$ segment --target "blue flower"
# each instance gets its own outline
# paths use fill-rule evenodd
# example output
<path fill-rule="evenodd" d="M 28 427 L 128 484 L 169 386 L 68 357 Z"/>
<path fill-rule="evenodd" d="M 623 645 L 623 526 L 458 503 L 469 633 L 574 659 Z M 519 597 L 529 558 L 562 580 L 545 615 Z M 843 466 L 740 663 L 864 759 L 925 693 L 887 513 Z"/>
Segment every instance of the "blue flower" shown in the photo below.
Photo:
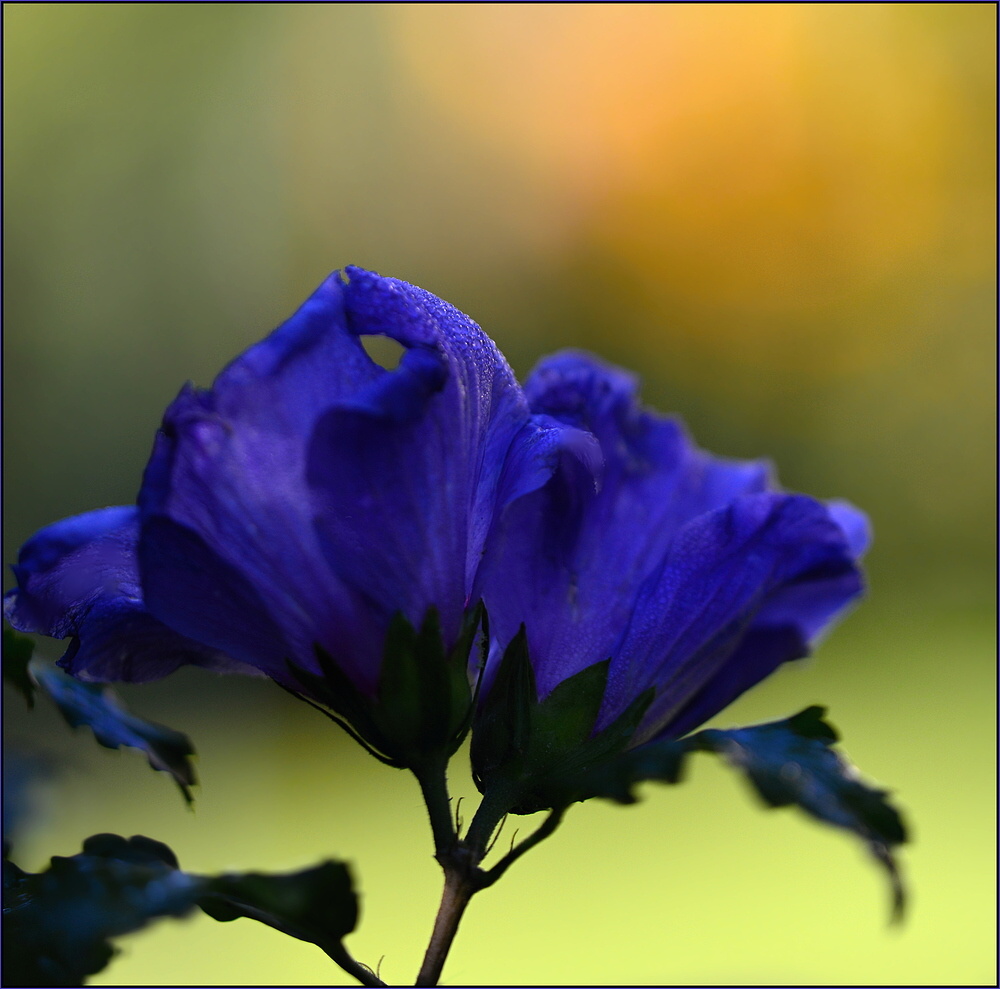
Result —
<path fill-rule="evenodd" d="M 431 738 L 426 751 L 452 747 L 463 729 L 479 662 L 466 663 L 481 600 L 488 616 L 488 657 L 479 694 L 488 705 L 501 660 L 523 627 L 537 704 L 579 673 L 608 662 L 589 735 L 598 735 L 644 701 L 628 745 L 692 730 L 784 662 L 798 658 L 862 588 L 857 562 L 867 540 L 867 521 L 855 508 L 777 491 L 766 464 L 723 461 L 697 450 L 678 423 L 642 410 L 633 377 L 581 353 L 549 357 L 521 389 L 494 343 L 466 316 L 419 288 L 355 268 L 331 275 L 291 319 L 224 369 L 209 391 L 186 386 L 166 411 L 135 506 L 103 509 L 50 525 L 26 543 L 14 569 L 19 585 L 5 599 L 5 615 L 17 629 L 72 639 L 60 664 L 80 679 L 143 681 L 165 676 L 182 664 L 264 675 L 331 708 L 374 746 L 402 765 L 408 740 Z M 398 367 L 390 371 L 371 361 L 359 338 L 371 334 L 389 336 L 405 347 Z M 447 677 L 423 672 L 447 657 Z M 409 722 L 394 738 L 392 720 Z"/>
<path fill-rule="evenodd" d="M 603 465 L 597 484 L 587 484 L 580 464 L 566 461 L 545 484 L 505 507 L 498 520 L 477 582 L 490 618 L 490 653 L 482 692 L 484 710 L 489 710 L 491 685 L 508 646 L 522 626 L 538 702 L 593 665 L 609 661 L 590 736 L 599 735 L 641 700 L 645 709 L 626 742 L 630 748 L 655 738 L 680 736 L 704 722 L 783 663 L 804 656 L 824 629 L 863 589 L 857 561 L 868 541 L 867 518 L 852 506 L 779 492 L 766 462 L 722 461 L 696 448 L 679 422 L 645 410 L 638 404 L 635 378 L 584 353 L 566 352 L 544 360 L 524 386 L 532 411 L 593 434 L 599 444 Z M 473 755 L 481 778 L 515 755 L 523 772 L 530 739 L 516 753 L 505 748 L 515 743 L 504 728 L 493 742 L 477 745 L 474 725 Z M 548 773 L 560 759 L 549 744 L 543 759 Z"/>
<path fill-rule="evenodd" d="M 263 674 L 308 694 L 314 681 L 291 675 L 289 666 L 321 678 L 331 663 L 362 696 L 376 695 L 389 625 L 399 613 L 415 628 L 432 612 L 446 651 L 460 639 L 478 564 L 497 511 L 546 481 L 567 445 L 593 443 L 557 421 L 531 415 L 521 389 L 495 345 L 471 320 L 436 297 L 402 282 L 352 267 L 330 276 L 292 318 L 225 368 L 208 391 L 186 386 L 165 413 L 135 507 L 107 508 L 50 525 L 27 542 L 14 569 L 19 585 L 5 599 L 5 615 L 20 630 L 73 639 L 60 664 L 81 679 L 144 681 L 165 676 L 182 664 Z M 405 348 L 397 369 L 388 370 L 371 361 L 359 338 L 372 334 L 390 336 Z"/>

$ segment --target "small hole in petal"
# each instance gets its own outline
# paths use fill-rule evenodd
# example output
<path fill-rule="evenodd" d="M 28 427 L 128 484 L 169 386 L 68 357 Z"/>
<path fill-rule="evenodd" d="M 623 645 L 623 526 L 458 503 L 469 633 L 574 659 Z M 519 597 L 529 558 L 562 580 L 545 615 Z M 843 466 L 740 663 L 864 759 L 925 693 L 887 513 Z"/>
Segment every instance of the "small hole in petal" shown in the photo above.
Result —
<path fill-rule="evenodd" d="M 392 370 L 396 368 L 406 348 L 391 338 L 381 335 L 364 335 L 359 337 L 361 343 L 369 357 L 377 364 L 388 370 Z"/>

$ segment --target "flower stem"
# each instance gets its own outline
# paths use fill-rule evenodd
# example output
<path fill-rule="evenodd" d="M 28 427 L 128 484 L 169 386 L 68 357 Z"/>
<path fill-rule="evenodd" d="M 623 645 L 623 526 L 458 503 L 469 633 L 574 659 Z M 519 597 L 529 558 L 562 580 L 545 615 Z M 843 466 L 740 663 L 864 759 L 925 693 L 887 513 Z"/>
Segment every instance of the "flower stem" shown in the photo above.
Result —
<path fill-rule="evenodd" d="M 444 871 L 445 886 L 429 943 L 414 986 L 421 987 L 436 987 L 465 910 L 474 894 L 492 884 L 522 855 L 554 832 L 561 821 L 566 808 L 554 809 L 538 830 L 510 852 L 492 869 L 485 871 L 479 867 L 489 850 L 490 839 L 502 819 L 516 802 L 516 794 L 504 788 L 495 788 L 485 795 L 464 838 L 460 837 L 452 817 L 446 777 L 446 765 L 435 763 L 412 768 L 420 784 L 429 815 L 435 843 L 435 857 Z"/>
<path fill-rule="evenodd" d="M 462 917 L 472 896 L 482 887 L 484 874 L 477 866 L 486 853 L 485 844 L 507 807 L 483 806 L 489 802 L 485 799 L 477 812 L 466 840 L 460 839 L 452 816 L 444 765 L 414 767 L 427 807 L 435 842 L 435 858 L 443 869 L 445 878 L 444 890 L 432 933 L 415 986 L 436 986 Z"/>
<path fill-rule="evenodd" d="M 453 822 L 446 773 L 446 763 L 427 765 L 412 769 L 420 786 L 429 817 L 435 846 L 435 857 L 444 867 L 446 858 L 459 840 Z"/>
<path fill-rule="evenodd" d="M 478 886 L 462 871 L 451 868 L 445 868 L 446 881 L 443 894 L 428 947 L 415 984 L 418 987 L 432 987 L 437 986 L 447 956 L 465 910 Z"/>

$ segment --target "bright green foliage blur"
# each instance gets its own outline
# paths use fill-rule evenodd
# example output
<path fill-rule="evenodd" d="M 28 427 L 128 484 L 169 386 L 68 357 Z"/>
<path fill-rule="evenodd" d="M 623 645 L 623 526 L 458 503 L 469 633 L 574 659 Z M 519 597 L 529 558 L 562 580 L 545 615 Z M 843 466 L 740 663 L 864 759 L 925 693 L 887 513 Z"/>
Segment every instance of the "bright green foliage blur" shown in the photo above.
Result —
<path fill-rule="evenodd" d="M 772 457 L 787 488 L 855 501 L 874 521 L 870 596 L 805 665 L 781 672 L 716 719 L 720 726 L 782 718 L 811 703 L 826 703 L 854 762 L 894 789 L 916 838 L 901 854 L 912 886 L 912 914 L 901 930 L 889 930 L 882 878 L 847 839 L 784 812 L 764 812 L 707 756 L 682 788 L 652 788 L 638 808 L 592 802 L 572 810 L 561 830 L 473 903 L 444 976 L 450 984 L 983 984 L 995 980 L 994 553 L 995 6 L 988 4 L 10 4 L 5 4 L 5 563 L 33 530 L 62 516 L 133 500 L 161 412 L 187 378 L 207 385 L 223 364 L 286 317 L 330 270 L 351 262 L 411 281 L 454 303 L 482 324 L 523 375 L 543 353 L 582 345 L 640 372 L 649 404 L 684 415 L 700 444 L 721 455 Z M 170 844 L 189 871 L 297 869 L 334 855 L 351 860 L 364 899 L 361 926 L 347 946 L 391 983 L 413 980 L 436 907 L 440 879 L 414 781 L 373 761 L 319 716 L 263 682 L 216 679 L 191 671 L 127 693 L 133 709 L 192 734 L 201 756 L 194 814 L 138 756 L 112 754 L 8 696 L 9 744 L 39 745 L 56 768 L 33 823 L 16 839 L 15 856 L 29 870 L 100 831 L 147 834 Z M 98 979 L 106 984 L 330 984 L 346 978 L 316 950 L 241 920 L 224 926 L 203 918 L 123 939 L 126 954 Z"/>

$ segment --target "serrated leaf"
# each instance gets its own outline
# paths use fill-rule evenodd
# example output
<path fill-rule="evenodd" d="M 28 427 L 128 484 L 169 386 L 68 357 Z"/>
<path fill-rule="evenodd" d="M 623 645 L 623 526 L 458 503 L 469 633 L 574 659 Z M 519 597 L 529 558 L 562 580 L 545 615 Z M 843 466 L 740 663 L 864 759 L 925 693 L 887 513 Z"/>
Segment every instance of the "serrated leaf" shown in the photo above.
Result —
<path fill-rule="evenodd" d="M 744 772 L 761 797 L 771 806 L 797 805 L 822 821 L 854 831 L 869 840 L 892 846 L 906 841 L 906 832 L 900 815 L 886 800 L 887 792 L 863 783 L 857 770 L 830 747 L 837 739 L 837 733 L 823 720 L 824 708 L 814 706 L 787 720 L 727 731 L 703 731 L 692 737 L 701 748 L 722 754 L 730 764 Z"/>
<path fill-rule="evenodd" d="M 163 849 L 172 858 L 167 847 L 140 836 L 127 840 L 114 835 L 101 835 L 87 840 L 82 853 L 71 857 L 53 857 L 48 870 L 38 874 L 25 873 L 11 862 L 4 861 L 4 929 L 5 939 L 3 984 L 14 986 L 82 986 L 88 977 L 102 970 L 115 953 L 109 939 L 139 929 L 156 917 L 184 915 L 195 906 L 202 882 L 180 872 L 152 848 Z"/>
<path fill-rule="evenodd" d="M 219 921 L 250 917 L 303 941 L 316 944 L 354 975 L 363 969 L 347 953 L 340 941 L 357 926 L 358 906 L 349 871 L 343 863 L 329 861 L 312 868 L 289 874 L 234 873 L 213 877 L 180 872 L 175 855 L 166 845 L 141 835 L 126 839 L 110 833 L 88 837 L 81 853 L 71 857 L 53 857 L 48 871 L 31 875 L 4 859 L 4 898 L 5 942 L 3 984 L 21 986 L 82 986 L 88 977 L 102 970 L 115 954 L 110 939 L 137 930 L 158 917 L 183 916 L 198 906 Z"/>
<path fill-rule="evenodd" d="M 187 735 L 165 726 L 139 717 L 126 710 L 115 693 L 108 686 L 79 681 L 50 666 L 33 665 L 31 673 L 41 689 L 49 695 L 67 722 L 73 727 L 85 726 L 90 728 L 99 744 L 109 748 L 132 747 L 143 751 L 152 769 L 168 773 L 174 779 L 188 804 L 192 799 L 190 788 L 197 781 L 191 759 L 195 749 Z"/>
<path fill-rule="evenodd" d="M 812 707 L 785 721 L 722 732 L 702 731 L 700 747 L 722 754 L 730 765 L 743 771 L 755 790 L 767 804 L 773 807 L 796 805 L 818 820 L 850 831 L 862 839 L 878 862 L 886 869 L 892 887 L 892 912 L 895 919 L 902 917 L 906 894 L 892 851 L 893 847 L 906 841 L 906 831 L 900 813 L 887 801 L 888 791 L 866 785 L 855 767 L 829 747 L 838 736 L 823 720 L 824 708 Z"/>
<path fill-rule="evenodd" d="M 635 802 L 634 785 L 647 779 L 676 784 L 682 777 L 688 755 L 696 750 L 720 754 L 729 765 L 741 771 L 768 807 L 795 805 L 821 822 L 848 830 L 863 840 L 874 857 L 887 870 L 892 889 L 894 918 L 902 916 L 905 894 L 892 849 L 906 840 L 906 830 L 899 812 L 887 801 L 887 792 L 863 782 L 857 770 L 831 747 L 839 736 L 824 719 L 824 708 L 813 706 L 788 719 L 729 731 L 705 730 L 679 740 L 654 741 L 627 752 L 576 780 L 576 792 L 589 796 L 599 796 L 625 803 Z"/>
<path fill-rule="evenodd" d="M 3 677 L 25 697 L 28 707 L 33 708 L 36 685 L 29 671 L 29 666 L 34 648 L 33 640 L 17 633 L 10 628 L 5 626 L 3 630 L 2 642 L 3 656 Z"/>

